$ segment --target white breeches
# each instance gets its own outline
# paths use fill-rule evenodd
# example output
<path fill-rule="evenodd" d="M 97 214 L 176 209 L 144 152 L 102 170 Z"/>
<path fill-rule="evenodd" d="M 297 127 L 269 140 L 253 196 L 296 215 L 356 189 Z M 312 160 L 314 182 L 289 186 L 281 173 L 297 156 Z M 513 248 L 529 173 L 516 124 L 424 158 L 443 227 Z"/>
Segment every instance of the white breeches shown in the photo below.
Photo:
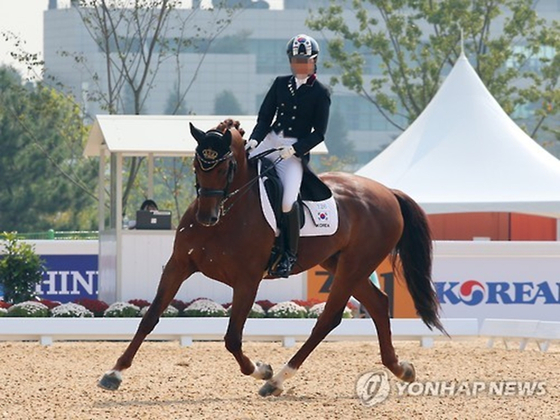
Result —
<path fill-rule="evenodd" d="M 283 186 L 282 211 L 285 213 L 289 212 L 297 199 L 299 193 L 303 175 L 303 166 L 300 158 L 293 156 L 287 159 L 279 161 L 276 165 L 276 169 Z M 293 145 L 298 139 L 289 137 L 284 137 L 282 133 L 277 134 L 272 130 L 255 149 L 250 153 L 250 157 L 270 149 Z M 279 158 L 279 153 L 276 151 L 265 157 L 274 162 Z"/>

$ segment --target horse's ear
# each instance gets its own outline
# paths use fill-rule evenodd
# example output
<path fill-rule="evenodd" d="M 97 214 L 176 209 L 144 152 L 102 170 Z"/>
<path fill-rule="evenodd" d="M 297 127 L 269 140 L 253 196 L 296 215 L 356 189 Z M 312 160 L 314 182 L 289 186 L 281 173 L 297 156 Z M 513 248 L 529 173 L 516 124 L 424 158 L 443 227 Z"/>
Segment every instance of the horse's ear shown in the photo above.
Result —
<path fill-rule="evenodd" d="M 231 145 L 232 139 L 232 135 L 230 130 L 228 129 L 226 129 L 224 134 L 223 135 L 223 139 L 227 146 L 228 147 L 232 146 Z"/>
<path fill-rule="evenodd" d="M 190 130 L 190 131 L 192 135 L 198 143 L 205 139 L 206 135 L 203 131 L 195 127 L 193 124 L 189 122 Z"/>

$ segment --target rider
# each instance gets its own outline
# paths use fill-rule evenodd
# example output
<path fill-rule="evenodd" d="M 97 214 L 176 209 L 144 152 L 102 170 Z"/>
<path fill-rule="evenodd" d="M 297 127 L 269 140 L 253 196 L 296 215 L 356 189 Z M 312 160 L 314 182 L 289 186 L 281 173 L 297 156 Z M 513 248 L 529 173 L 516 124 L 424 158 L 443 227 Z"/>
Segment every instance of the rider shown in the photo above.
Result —
<path fill-rule="evenodd" d="M 324 140 L 328 121 L 331 100 L 328 88 L 317 80 L 316 75 L 319 46 L 315 39 L 303 33 L 290 39 L 286 48 L 292 75 L 277 77 L 265 97 L 259 111 L 257 123 L 246 145 L 252 156 L 269 149 L 278 149 L 266 157 L 272 161 L 282 159 L 276 164 L 276 169 L 283 185 L 282 216 L 280 223 L 280 242 L 285 250 L 280 259 L 270 270 L 271 275 L 288 278 L 296 261 L 299 238 L 300 209 L 297 200 L 302 180 L 304 167 L 309 160 L 309 151 Z"/>

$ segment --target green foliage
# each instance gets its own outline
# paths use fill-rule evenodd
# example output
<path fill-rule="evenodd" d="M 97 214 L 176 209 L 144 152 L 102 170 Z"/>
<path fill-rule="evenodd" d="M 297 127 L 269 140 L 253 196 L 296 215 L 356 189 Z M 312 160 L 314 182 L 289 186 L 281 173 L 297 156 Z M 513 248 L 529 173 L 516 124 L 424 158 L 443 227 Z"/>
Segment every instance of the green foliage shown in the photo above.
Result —
<path fill-rule="evenodd" d="M 201 64 L 216 38 L 231 22 L 232 10 L 221 10 L 220 6 L 208 12 L 195 9 L 186 15 L 181 12 L 181 0 L 117 0 L 109 2 L 102 0 L 80 0 L 81 7 L 76 9 L 85 27 L 97 46 L 104 61 L 104 65 L 91 64 L 81 52 L 63 50 L 62 55 L 71 59 L 90 75 L 92 84 L 88 99 L 110 114 L 140 114 L 149 113 L 150 95 L 157 85 L 157 81 L 164 62 L 173 63 L 176 79 L 176 83 L 167 103 L 166 112 L 175 115 L 185 110 L 185 99 L 193 84 Z M 140 157 L 124 158 L 124 179 L 122 207 L 128 210 L 130 201 L 143 201 L 143 189 L 138 179 L 143 170 L 145 159 Z M 200 27 L 197 20 L 199 13 L 209 13 L 214 17 L 212 26 Z M 186 66 L 198 68 L 190 80 L 183 80 Z M 198 63 L 182 62 L 187 52 L 197 52 L 188 56 L 195 57 Z M 180 181 L 173 181 L 174 186 L 180 186 Z M 187 36 L 194 29 L 195 36 Z M 176 213 L 179 218 L 184 208 Z M 171 201 L 177 202 L 176 197 L 172 196 Z"/>
<path fill-rule="evenodd" d="M 306 308 L 299 305 L 293 302 L 289 301 L 279 303 L 271 307 L 267 312 L 267 318 L 307 318 L 307 312 Z"/>
<path fill-rule="evenodd" d="M 106 309 L 104 313 L 104 317 L 116 318 L 137 317 L 140 315 L 140 309 L 138 306 L 123 302 L 115 302 Z"/>
<path fill-rule="evenodd" d="M 49 311 L 48 307 L 38 302 L 34 301 L 26 301 L 15 304 L 8 309 L 8 317 L 38 317 L 43 318 L 49 316 Z"/>
<path fill-rule="evenodd" d="M 178 317 L 179 315 L 179 310 L 171 305 L 167 306 L 160 316 L 163 318 L 169 318 Z M 148 312 L 149 306 L 143 306 L 140 311 L 140 315 L 143 316 Z"/>
<path fill-rule="evenodd" d="M 216 96 L 214 110 L 214 115 L 225 115 L 229 116 L 238 115 L 242 115 L 246 113 L 242 109 L 240 104 L 235 96 L 232 91 L 228 90 L 224 90 Z"/>
<path fill-rule="evenodd" d="M 547 130 L 545 120 L 558 113 L 560 102 L 559 76 L 560 72 L 560 25 L 556 22 L 549 23 L 538 17 L 532 6 L 533 0 L 471 0 L 445 1 L 389 0 L 347 1 L 341 0 L 312 14 L 306 23 L 314 30 L 330 32 L 328 48 L 332 61 L 325 65 L 340 68 L 340 76 L 331 79 L 332 84 L 340 83 L 368 100 L 395 128 L 404 129 L 397 121 L 403 116 L 409 124 L 419 115 L 437 91 L 442 80 L 461 53 L 461 30 L 463 34 L 465 52 L 484 83 L 505 110 L 510 113 L 519 108 L 529 106 L 534 108 L 531 136 L 541 129 Z M 343 5 L 351 4 L 355 15 L 351 23 L 344 20 Z"/>
<path fill-rule="evenodd" d="M 15 233 L 10 233 L 4 232 L 2 238 L 4 241 L 4 255 L 0 261 L 0 283 L 3 287 L 4 301 L 12 303 L 18 303 L 32 300 L 36 295 L 35 290 L 42 280 L 44 268 L 43 262 L 35 252 L 32 246 L 26 243 L 18 241 Z"/>
<path fill-rule="evenodd" d="M 193 302 L 183 311 L 182 316 L 187 317 L 227 317 L 227 311 L 220 304 L 208 299 L 198 299 Z"/>
<path fill-rule="evenodd" d="M 20 76 L 10 68 L 0 66 L 0 143 L 2 151 L 0 158 L 0 225 L 4 230 L 25 232 L 54 230 L 87 230 L 95 227 L 96 202 L 94 193 L 97 165 L 94 160 L 87 160 L 82 156 L 87 131 L 78 108 L 70 98 L 43 84 L 23 84 Z"/>
<path fill-rule="evenodd" d="M 62 317 L 67 318 L 90 318 L 94 316 L 94 314 L 83 306 L 75 303 L 66 303 L 55 307 L 51 309 L 51 315 L 58 318 Z"/>

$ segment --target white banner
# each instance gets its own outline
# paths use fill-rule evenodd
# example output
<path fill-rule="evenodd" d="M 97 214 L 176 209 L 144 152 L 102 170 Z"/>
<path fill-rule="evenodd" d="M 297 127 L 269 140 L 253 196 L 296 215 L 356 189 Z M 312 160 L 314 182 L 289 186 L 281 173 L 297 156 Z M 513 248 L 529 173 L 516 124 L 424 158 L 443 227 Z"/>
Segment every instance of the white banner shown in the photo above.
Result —
<path fill-rule="evenodd" d="M 556 321 L 560 320 L 560 242 L 447 242 L 443 241 L 435 243 L 433 275 L 442 309 L 442 318 L 476 318 L 527 319 Z"/>

